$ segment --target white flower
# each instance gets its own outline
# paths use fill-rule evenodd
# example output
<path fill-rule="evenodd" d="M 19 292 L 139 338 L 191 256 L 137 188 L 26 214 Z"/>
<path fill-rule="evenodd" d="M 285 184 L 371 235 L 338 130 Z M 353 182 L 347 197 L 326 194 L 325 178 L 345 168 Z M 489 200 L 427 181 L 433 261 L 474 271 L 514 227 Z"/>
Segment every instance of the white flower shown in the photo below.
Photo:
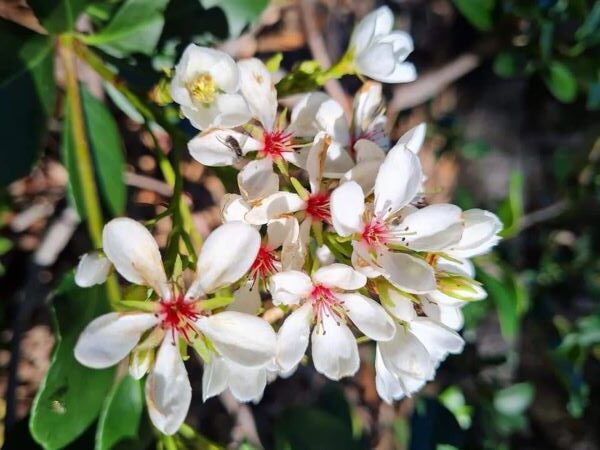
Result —
<path fill-rule="evenodd" d="M 454 354 L 462 352 L 464 340 L 453 330 L 429 318 L 417 316 L 412 300 L 401 292 L 390 286 L 386 291 L 384 305 L 388 312 L 397 320 L 395 333 L 392 340 L 377 343 L 375 369 L 376 367 L 376 389 L 381 398 L 390 403 L 405 396 L 409 396 L 423 386 L 425 382 L 433 378 L 437 367 L 450 353 Z"/>
<path fill-rule="evenodd" d="M 365 204 L 363 188 L 354 181 L 346 182 L 332 192 L 330 202 L 332 222 L 337 234 L 353 238 L 353 265 L 369 277 L 383 276 L 400 289 L 413 293 L 425 293 L 436 290 L 436 282 L 434 270 L 426 260 L 414 255 L 409 252 L 437 252 L 449 248 L 460 241 L 463 229 L 462 211 L 458 207 L 448 204 L 434 204 L 418 210 L 410 205 L 421 185 L 422 175 L 420 163 L 416 155 L 402 144 L 395 146 L 388 154 L 378 171 L 374 187 L 374 204 Z"/>
<path fill-rule="evenodd" d="M 227 311 L 207 316 L 196 301 L 198 296 L 211 293 L 238 280 L 248 271 L 260 246 L 260 235 L 252 226 L 238 222 L 228 223 L 216 229 L 206 240 L 198 258 L 196 278 L 185 295 L 171 289 L 166 276 L 157 244 L 148 230 L 138 222 L 127 218 L 111 220 L 104 228 L 103 236 L 104 251 L 119 273 L 130 282 L 152 287 L 160 300 L 149 302 L 146 310 L 121 313 L 114 312 L 97 317 L 84 329 L 75 347 L 75 357 L 81 364 L 94 368 L 103 368 L 115 365 L 132 352 L 131 374 L 138 378 L 150 371 L 146 386 L 146 398 L 151 419 L 155 426 L 165 434 L 174 434 L 184 421 L 191 399 L 191 389 L 178 346 L 180 339 L 189 343 L 197 339 L 208 340 L 218 353 L 215 357 L 221 357 L 247 367 L 262 366 L 274 358 L 276 339 L 275 334 L 269 324 L 257 317 L 235 311 Z M 153 365 L 153 350 L 158 347 Z"/>
<path fill-rule="evenodd" d="M 413 41 L 407 33 L 399 31 L 392 31 L 394 20 L 393 13 L 387 6 L 383 6 L 365 16 L 356 27 L 351 37 L 349 51 L 357 72 L 379 81 L 389 83 L 401 83 L 416 80 L 416 71 L 414 65 L 404 61 L 413 50 Z"/>
<path fill-rule="evenodd" d="M 270 290 L 275 304 L 298 305 L 300 306 L 286 318 L 278 333 L 277 350 L 276 358 L 282 372 L 292 370 L 300 361 L 308 345 L 311 325 L 315 324 L 312 334 L 312 360 L 317 371 L 334 380 L 353 375 L 359 369 L 359 358 L 356 340 L 346 323 L 347 319 L 353 322 L 359 330 L 369 337 L 377 341 L 384 341 L 392 338 L 394 331 L 393 323 L 382 307 L 375 301 L 354 291 L 364 286 L 367 280 L 364 276 L 350 267 L 342 264 L 333 264 L 319 269 L 310 277 L 304 273 L 296 271 L 281 272 L 272 276 L 270 282 Z"/>
<path fill-rule="evenodd" d="M 359 139 L 365 139 L 373 142 L 386 151 L 390 146 L 390 141 L 385 129 L 386 122 L 385 107 L 381 84 L 370 81 L 363 84 L 363 85 L 356 94 L 353 101 L 352 130 L 351 134 L 352 142 L 356 143 Z"/>
<path fill-rule="evenodd" d="M 192 157 L 201 163 L 210 166 L 226 166 L 231 165 L 241 157 L 251 152 L 257 152 L 259 157 L 267 159 L 271 162 L 283 159 L 294 159 L 294 152 L 292 143 L 293 133 L 288 130 L 279 128 L 276 122 L 277 106 L 278 106 L 276 93 L 270 72 L 261 61 L 254 58 L 239 61 L 240 89 L 251 112 L 251 116 L 257 119 L 262 128 L 257 128 L 254 137 L 229 129 L 238 124 L 232 125 L 221 124 L 218 129 L 209 130 L 193 138 L 188 144 L 188 148 Z"/>
<path fill-rule="evenodd" d="M 250 112 L 243 97 L 238 93 L 240 78 L 239 70 L 233 59 L 227 54 L 221 51 L 192 44 L 188 45 L 175 69 L 175 74 L 171 83 L 171 95 L 174 101 L 181 105 L 181 110 L 194 126 L 201 130 L 214 126 L 233 127 L 246 123 L 250 117 Z"/>
<path fill-rule="evenodd" d="M 463 212 L 464 222 L 464 229 L 462 237 L 458 243 L 447 250 L 446 253 L 455 258 L 469 258 L 487 253 L 499 242 L 501 238 L 498 234 L 503 228 L 502 223 L 496 215 L 488 211 L 477 209 L 473 209 Z"/>
<path fill-rule="evenodd" d="M 105 282 L 112 266 L 111 262 L 100 252 L 90 252 L 83 255 L 80 260 L 75 275 L 75 281 L 78 286 L 83 287 L 90 287 L 97 284 L 101 284 Z"/>
<path fill-rule="evenodd" d="M 360 185 L 364 193 L 368 195 L 372 192 L 378 171 L 386 156 L 384 149 L 375 140 L 362 137 L 355 142 L 353 149 L 354 150 L 356 165 L 342 176 L 342 183 L 349 181 L 354 181 Z M 396 148 L 402 146 L 416 154 L 418 153 L 425 139 L 426 125 L 421 123 L 404 134 L 400 138 L 395 145 Z"/>
<path fill-rule="evenodd" d="M 238 401 L 245 402 L 253 401 L 257 402 L 261 399 L 267 382 L 267 371 L 266 367 L 247 367 L 221 357 L 217 357 L 205 365 L 202 380 L 202 394 L 204 402 L 205 400 L 219 394 L 228 388 L 232 394 Z"/>

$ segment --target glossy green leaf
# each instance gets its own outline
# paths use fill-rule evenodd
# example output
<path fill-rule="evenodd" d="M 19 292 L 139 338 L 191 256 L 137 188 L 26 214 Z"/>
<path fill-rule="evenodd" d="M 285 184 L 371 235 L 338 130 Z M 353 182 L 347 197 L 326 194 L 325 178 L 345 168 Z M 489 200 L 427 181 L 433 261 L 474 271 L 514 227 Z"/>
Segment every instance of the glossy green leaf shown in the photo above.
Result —
<path fill-rule="evenodd" d="M 82 100 L 88 140 L 94 161 L 97 177 L 97 184 L 103 199 L 113 215 L 121 215 L 124 211 L 126 203 L 126 188 L 123 180 L 124 162 L 124 151 L 118 128 L 111 114 L 103 103 L 97 99 L 86 89 L 82 88 Z M 63 163 L 69 175 L 69 197 L 81 218 L 85 217 L 84 201 L 77 166 L 76 155 L 74 150 L 70 119 L 67 109 L 65 116 L 61 150 Z"/>
<path fill-rule="evenodd" d="M 496 2 L 495 0 L 453 0 L 453 2 L 456 7 L 467 20 L 475 27 L 483 31 L 487 31 L 491 29 L 493 24 L 493 12 Z"/>
<path fill-rule="evenodd" d="M 140 53 L 148 55 L 152 54 L 160 37 L 164 24 L 163 12 L 169 0 L 126 0 L 107 25 L 99 33 L 85 37 L 85 42 L 98 46 L 110 53 L 119 56 Z"/>
<path fill-rule="evenodd" d="M 505 415 L 516 415 L 524 413 L 531 403 L 533 401 L 535 390 L 531 383 L 519 383 L 496 392 L 493 401 L 495 409 Z"/>
<path fill-rule="evenodd" d="M 515 290 L 512 280 L 498 278 L 482 270 L 478 270 L 477 277 L 484 285 L 491 299 L 495 304 L 500 324 L 502 334 L 504 338 L 510 340 L 514 339 L 517 334 L 520 322 L 519 305 L 519 298 L 518 294 Z M 515 277 L 511 274 L 505 275 L 505 278 Z"/>
<path fill-rule="evenodd" d="M 254 0 L 250 1 L 246 0 L 199 0 L 203 7 L 207 9 L 214 7 L 218 7 L 222 9 L 228 21 L 229 31 L 230 36 L 238 36 L 247 24 L 255 22 L 260 16 L 268 4 L 268 0 Z"/>
<path fill-rule="evenodd" d="M 141 384 L 139 380 L 135 380 L 131 376 L 127 375 L 116 385 L 106 401 L 100 416 L 97 428 L 95 450 L 108 450 L 113 448 L 115 444 L 124 439 L 137 437 L 139 427 L 143 411 L 143 397 Z"/>
<path fill-rule="evenodd" d="M 506 200 L 500 205 L 498 213 L 500 218 L 504 225 L 504 227 L 500 234 L 505 238 L 511 237 L 518 233 L 522 216 L 524 211 L 524 179 L 523 174 L 519 171 L 514 171 L 510 174 L 509 183 L 509 191 Z"/>
<path fill-rule="evenodd" d="M 53 110 L 56 92 L 53 69 L 53 40 L 49 37 L 42 37 L 14 24 L 0 20 L 0 56 L 3 62 L 0 66 L 0 139 L 3 150 L 3 160 L 0 166 L 0 184 L 5 185 L 28 174 L 39 155 L 46 135 L 48 119 Z"/>
<path fill-rule="evenodd" d="M 574 101 L 577 93 L 577 82 L 574 75 L 567 66 L 554 60 L 550 65 L 547 73 L 544 77 L 545 84 L 555 98 L 562 102 L 567 103 Z"/>
<path fill-rule="evenodd" d="M 88 4 L 90 0 L 28 0 L 27 4 L 32 8 L 36 16 L 42 25 L 51 33 L 60 33 L 65 31 L 69 31 L 74 29 L 78 17 Z"/>
<path fill-rule="evenodd" d="M 98 184 L 103 198 L 113 215 L 120 215 L 124 212 L 126 203 L 126 189 L 123 178 L 124 168 L 124 148 L 116 122 L 104 103 L 100 101 L 85 89 L 81 92 L 86 125 L 97 174 Z"/>
<path fill-rule="evenodd" d="M 114 368 L 100 370 L 84 367 L 75 360 L 73 350 L 79 335 L 85 326 L 96 317 L 108 310 L 105 288 L 101 286 L 85 289 L 75 286 L 72 273 L 64 278 L 57 290 L 53 299 L 53 307 L 56 323 L 56 343 L 50 367 L 33 402 L 30 423 L 31 432 L 36 441 L 46 449 L 58 449 L 63 448 L 79 436 L 94 422 L 100 411 L 113 382 Z"/>

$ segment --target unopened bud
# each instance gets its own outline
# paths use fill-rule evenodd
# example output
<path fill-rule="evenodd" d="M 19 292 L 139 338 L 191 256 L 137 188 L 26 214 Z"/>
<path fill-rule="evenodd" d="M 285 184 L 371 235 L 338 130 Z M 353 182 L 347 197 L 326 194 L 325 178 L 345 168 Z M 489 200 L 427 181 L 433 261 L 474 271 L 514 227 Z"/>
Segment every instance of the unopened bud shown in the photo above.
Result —
<path fill-rule="evenodd" d="M 487 295 L 485 291 L 477 281 L 467 277 L 461 276 L 449 276 L 447 277 L 442 277 L 437 280 L 437 289 L 446 295 L 464 301 L 475 301 L 484 299 Z"/>

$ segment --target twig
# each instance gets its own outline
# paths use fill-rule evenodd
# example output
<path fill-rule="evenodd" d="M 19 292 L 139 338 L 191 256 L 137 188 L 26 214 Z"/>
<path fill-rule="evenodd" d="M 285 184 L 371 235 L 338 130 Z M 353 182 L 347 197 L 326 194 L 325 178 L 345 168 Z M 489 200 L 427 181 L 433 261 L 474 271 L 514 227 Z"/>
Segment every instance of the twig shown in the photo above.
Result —
<path fill-rule="evenodd" d="M 315 60 L 317 60 L 323 69 L 328 69 L 331 65 L 331 59 L 329 58 L 323 37 L 316 25 L 317 21 L 314 9 L 313 0 L 300 0 L 298 3 L 303 26 L 309 48 Z M 348 118 L 351 113 L 351 104 L 339 81 L 335 79 L 331 79 L 325 83 L 325 89 L 330 96 L 342 106 Z"/>
<path fill-rule="evenodd" d="M 550 220 L 562 214 L 568 208 L 568 201 L 564 200 L 560 200 L 548 206 L 524 215 L 519 222 L 518 231 L 520 232 L 536 224 Z"/>
<path fill-rule="evenodd" d="M 465 53 L 443 66 L 435 70 L 428 72 L 421 76 L 414 82 L 397 86 L 394 90 L 394 95 L 388 106 L 388 119 L 395 119 L 397 115 L 400 111 L 417 106 L 432 98 L 449 85 L 473 70 L 479 66 L 481 62 L 481 57 L 473 53 Z M 388 122 L 392 123 L 396 120 L 391 120 Z"/>
<path fill-rule="evenodd" d="M 150 177 L 138 174 L 131 172 L 126 172 L 124 177 L 125 179 L 125 183 L 129 186 L 154 192 L 160 195 L 165 197 L 169 197 L 173 195 L 173 189 L 170 185 L 165 182 L 160 181 Z"/>

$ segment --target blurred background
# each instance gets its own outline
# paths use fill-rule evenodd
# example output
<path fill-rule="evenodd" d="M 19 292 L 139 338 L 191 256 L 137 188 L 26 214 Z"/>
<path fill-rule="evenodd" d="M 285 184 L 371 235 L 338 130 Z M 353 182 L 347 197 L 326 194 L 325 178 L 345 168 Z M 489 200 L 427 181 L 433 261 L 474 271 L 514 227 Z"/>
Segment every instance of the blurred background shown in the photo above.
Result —
<path fill-rule="evenodd" d="M 465 352 L 445 360 L 435 380 L 416 396 L 388 405 L 380 401 L 374 387 L 374 347 L 361 345 L 363 364 L 356 377 L 332 384 L 309 367 L 302 367 L 291 377 L 270 384 L 260 405 L 241 405 L 226 394 L 203 403 L 195 395 L 188 421 L 198 432 L 187 444 L 189 449 L 222 448 L 209 442 L 231 448 L 304 449 L 592 449 L 600 448 L 600 41 L 600 2 L 581 0 L 405 0 L 382 2 L 360 0 L 176 0 L 148 3 L 163 20 L 155 41 L 139 52 L 108 44 L 101 51 L 132 89 L 159 103 L 160 81 L 188 42 L 217 46 L 238 58 L 255 56 L 265 60 L 282 51 L 282 72 L 302 60 L 314 58 L 326 66 L 344 53 L 355 21 L 384 3 L 395 12 L 396 27 L 412 34 L 416 49 L 408 59 L 416 65 L 420 77 L 413 83 L 385 87 L 392 140 L 420 122 L 428 123 L 427 139 L 421 155 L 433 201 L 452 201 L 464 208 L 480 207 L 495 211 L 504 223 L 503 241 L 494 253 L 476 259 L 478 277 L 490 292 L 487 300 L 465 306 Z M 40 448 L 30 438 L 27 424 L 34 397 L 47 370 L 55 338 L 48 294 L 76 262 L 91 245 L 68 198 L 68 168 L 61 155 L 63 73 L 56 63 L 53 76 L 58 89 L 42 115 L 30 104 L 31 93 L 22 80 L 4 78 L 14 60 L 14 46 L 7 36 L 17 28 L 43 34 L 47 25 L 23 0 L 1 0 L 0 9 L 0 273 L 0 443 L 15 450 Z M 168 134 L 155 142 L 119 94 L 82 64 L 80 74 L 89 91 L 111 111 L 103 126 L 116 132 L 125 169 L 122 192 L 116 183 L 109 208 L 124 209 L 135 218 L 152 217 L 172 192 L 161 176 L 152 149 L 172 146 Z M 195 224 L 204 236 L 219 223 L 219 203 L 232 177 L 187 160 L 183 162 L 185 185 Z M 76 27 L 83 31 L 104 26 L 124 1 L 87 2 Z M 347 107 L 361 81 L 348 77 L 327 86 L 327 91 Z M 118 448 L 153 448 L 151 432 L 141 432 Z M 94 427 L 67 448 L 93 449 Z M 194 389 L 200 390 L 201 368 L 191 361 L 188 368 Z M 168 222 L 157 239 L 166 239 Z M 38 0 L 29 3 L 38 12 Z"/>

